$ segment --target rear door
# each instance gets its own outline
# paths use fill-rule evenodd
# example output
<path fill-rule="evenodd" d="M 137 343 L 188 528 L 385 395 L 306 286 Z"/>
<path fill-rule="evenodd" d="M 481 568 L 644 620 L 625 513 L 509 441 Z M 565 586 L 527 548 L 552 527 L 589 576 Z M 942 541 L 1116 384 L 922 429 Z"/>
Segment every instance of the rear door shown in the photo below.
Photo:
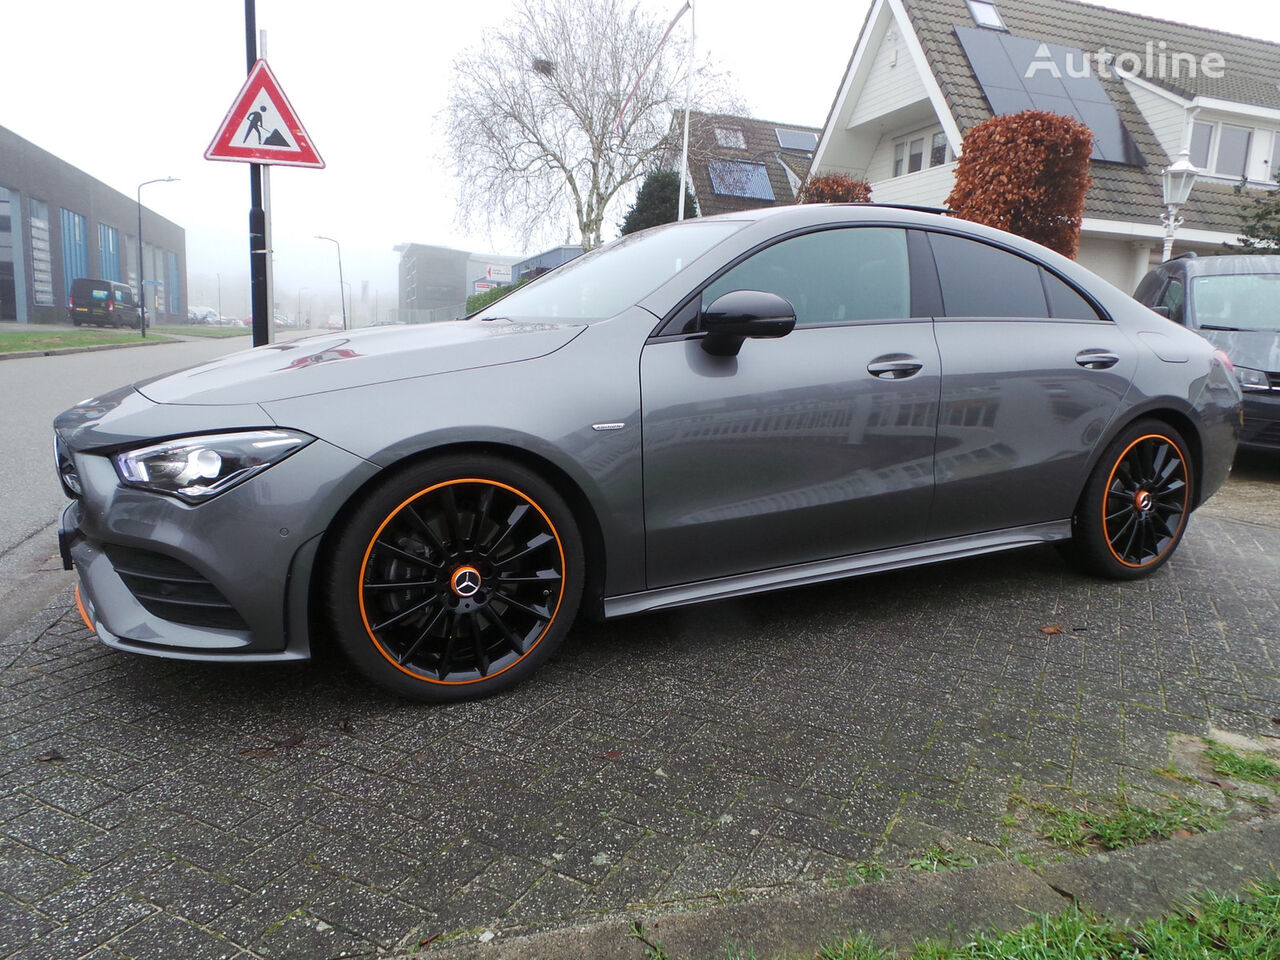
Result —
<path fill-rule="evenodd" d="M 1073 513 L 1093 452 L 1126 393 L 1137 362 L 1136 349 L 1084 294 L 1042 265 L 1004 248 L 951 234 L 928 234 L 937 268 L 944 310 L 934 324 L 943 368 L 935 472 L 937 484 L 928 537 L 935 539 L 1067 518 Z"/>
<path fill-rule="evenodd" d="M 641 370 L 648 585 L 652 588 L 845 555 L 922 540 L 933 483 L 932 468 L 940 369 L 929 309 L 913 309 L 906 231 L 884 227 L 848 227 L 793 236 L 760 250 L 710 283 L 693 307 L 694 314 L 723 293 L 740 289 L 764 290 L 785 297 L 796 308 L 797 327 L 784 338 L 746 340 L 736 358 L 707 355 L 697 338 L 682 334 L 651 340 L 642 353 Z"/>

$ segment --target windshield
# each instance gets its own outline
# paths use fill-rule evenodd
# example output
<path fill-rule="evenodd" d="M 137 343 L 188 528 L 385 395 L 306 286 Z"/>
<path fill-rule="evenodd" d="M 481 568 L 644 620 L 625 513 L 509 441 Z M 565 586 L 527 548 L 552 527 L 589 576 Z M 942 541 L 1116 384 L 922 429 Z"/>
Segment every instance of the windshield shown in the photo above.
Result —
<path fill-rule="evenodd" d="M 745 224 L 737 221 L 687 222 L 654 228 L 625 237 L 578 257 L 533 283 L 519 289 L 481 311 L 481 317 L 589 320 L 614 316 L 652 292 L 697 258 Z"/>
<path fill-rule="evenodd" d="M 1196 277 L 1192 282 L 1193 304 L 1196 326 L 1235 330 L 1280 331 L 1280 274 L 1255 273 Z"/>

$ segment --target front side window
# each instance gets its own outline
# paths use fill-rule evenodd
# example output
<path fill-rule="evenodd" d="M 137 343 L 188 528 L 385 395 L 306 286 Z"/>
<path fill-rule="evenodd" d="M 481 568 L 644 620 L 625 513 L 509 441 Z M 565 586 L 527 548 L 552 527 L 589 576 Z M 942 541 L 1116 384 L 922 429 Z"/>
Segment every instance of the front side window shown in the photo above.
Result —
<path fill-rule="evenodd" d="M 1183 284 L 1180 280 L 1172 279 L 1166 288 L 1162 296 L 1159 305 L 1167 308 L 1170 319 L 1180 324 L 1185 323 L 1185 289 Z"/>
<path fill-rule="evenodd" d="M 863 227 L 828 230 L 787 239 L 758 252 L 711 283 L 702 294 L 704 308 L 724 293 L 745 289 L 766 291 L 786 298 L 796 311 L 797 326 L 829 326 L 863 321 L 901 319 L 911 317 L 910 280 L 905 230 L 893 228 Z"/>

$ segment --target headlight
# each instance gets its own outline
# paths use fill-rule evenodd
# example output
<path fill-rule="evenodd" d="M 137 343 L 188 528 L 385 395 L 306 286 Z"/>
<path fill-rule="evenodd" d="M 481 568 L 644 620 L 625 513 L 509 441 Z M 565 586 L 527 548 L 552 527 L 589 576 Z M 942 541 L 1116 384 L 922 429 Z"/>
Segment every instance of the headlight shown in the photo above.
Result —
<path fill-rule="evenodd" d="M 1247 391 L 1268 391 L 1270 386 L 1267 374 L 1262 371 L 1237 365 L 1234 369 L 1242 390 Z"/>
<path fill-rule="evenodd" d="M 313 441 L 313 436 L 289 430 L 258 430 L 181 438 L 116 454 L 112 459 L 121 480 L 125 484 L 175 496 L 189 503 L 203 502 L 275 464 Z"/>

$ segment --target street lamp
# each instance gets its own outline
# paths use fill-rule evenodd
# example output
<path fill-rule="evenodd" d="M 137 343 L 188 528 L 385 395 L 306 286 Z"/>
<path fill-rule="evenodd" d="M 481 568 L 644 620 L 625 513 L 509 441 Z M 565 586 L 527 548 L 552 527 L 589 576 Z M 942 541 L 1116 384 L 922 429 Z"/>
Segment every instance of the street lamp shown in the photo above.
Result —
<path fill-rule="evenodd" d="M 1162 200 L 1168 211 L 1160 216 L 1165 228 L 1162 262 L 1170 260 L 1176 230 L 1184 221 L 1177 211 L 1186 203 L 1199 171 L 1190 160 L 1188 147 L 1184 146 L 1174 163 L 1163 170 L 1162 177 Z"/>
<path fill-rule="evenodd" d="M 138 230 L 139 256 L 139 295 L 141 312 L 140 317 L 140 328 L 141 336 L 145 338 L 147 321 L 146 314 L 146 304 L 144 254 L 142 222 L 141 188 L 152 183 L 169 182 L 175 182 L 180 178 L 167 177 L 145 181 L 139 184 L 137 188 Z"/>
<path fill-rule="evenodd" d="M 321 235 L 315 235 L 316 239 L 327 240 L 334 243 L 337 248 L 337 252 L 340 284 L 339 288 L 342 313 L 342 322 L 344 331 L 348 329 L 346 305 L 345 296 L 340 243 L 336 239 Z"/>

